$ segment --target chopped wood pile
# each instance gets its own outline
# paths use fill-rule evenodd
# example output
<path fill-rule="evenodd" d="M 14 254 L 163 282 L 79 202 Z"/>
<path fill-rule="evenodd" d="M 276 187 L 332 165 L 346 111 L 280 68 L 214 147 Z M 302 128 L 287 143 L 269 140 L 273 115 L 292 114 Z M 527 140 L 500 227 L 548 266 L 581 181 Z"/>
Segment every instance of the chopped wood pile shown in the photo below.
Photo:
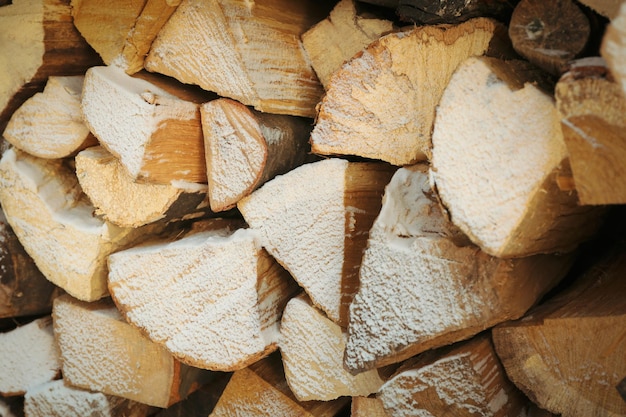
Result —
<path fill-rule="evenodd" d="M 392 0 L 142 0 L 0 0 L 0 417 L 85 416 L 309 416 L 313 417 L 470 416 L 626 416 L 626 41 L 626 2 L 619 8 L 614 1 Z"/>

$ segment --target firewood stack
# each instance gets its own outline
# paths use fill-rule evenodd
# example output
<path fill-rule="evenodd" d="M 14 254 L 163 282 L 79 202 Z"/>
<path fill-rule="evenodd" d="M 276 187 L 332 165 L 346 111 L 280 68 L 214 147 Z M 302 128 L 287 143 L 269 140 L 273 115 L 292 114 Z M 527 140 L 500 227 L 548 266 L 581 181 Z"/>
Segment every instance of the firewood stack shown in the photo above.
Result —
<path fill-rule="evenodd" d="M 606 0 L 434 1 L 409 0 L 271 1 L 196 0 L 17 0 L 0 2 L 0 130 L 3 142 L 0 164 L 0 416 L 420 416 L 626 416 L 626 249 L 623 206 L 626 198 L 626 9 Z"/>

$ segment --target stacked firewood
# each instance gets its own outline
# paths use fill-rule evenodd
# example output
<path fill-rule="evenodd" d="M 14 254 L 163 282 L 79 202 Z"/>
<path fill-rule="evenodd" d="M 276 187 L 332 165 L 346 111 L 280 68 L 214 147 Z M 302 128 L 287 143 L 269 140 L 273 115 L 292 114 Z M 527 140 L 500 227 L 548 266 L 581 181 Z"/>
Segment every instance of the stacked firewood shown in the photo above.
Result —
<path fill-rule="evenodd" d="M 626 250 L 621 206 L 626 200 L 626 8 L 609 1 L 458 1 L 382 0 L 354 1 L 114 0 L 14 0 L 0 3 L 0 124 L 4 146 L 0 162 L 0 325 L 0 416 L 413 416 L 626 416 Z"/>

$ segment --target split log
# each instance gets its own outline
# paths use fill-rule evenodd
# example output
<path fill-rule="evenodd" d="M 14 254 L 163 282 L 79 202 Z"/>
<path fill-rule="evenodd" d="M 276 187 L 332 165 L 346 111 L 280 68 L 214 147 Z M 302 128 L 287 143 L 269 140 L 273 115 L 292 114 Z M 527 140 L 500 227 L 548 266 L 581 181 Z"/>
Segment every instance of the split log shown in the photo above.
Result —
<path fill-rule="evenodd" d="M 626 251 L 621 247 L 593 266 L 567 290 L 534 309 L 523 319 L 502 324 L 493 329 L 493 337 L 496 350 L 510 378 L 527 396 L 541 407 L 564 417 L 601 415 L 608 416 L 626 416 L 626 403 L 620 396 L 615 387 L 626 374 L 626 305 L 624 297 L 626 282 L 623 278 L 626 271 Z"/>
<path fill-rule="evenodd" d="M 156 417 L 206 417 L 212 413 L 232 375 L 231 373 L 226 373 L 214 372 L 214 379 L 210 382 L 204 385 L 192 393 L 186 398 L 167 408 L 160 411 L 153 416 Z"/>
<path fill-rule="evenodd" d="M 160 184 L 136 183 L 121 164 L 118 159 L 101 147 L 93 147 L 80 152 L 75 158 L 76 166 L 76 174 L 82 189 L 89 198 L 95 209 L 95 214 L 101 216 L 106 220 L 121 227 L 130 227 L 134 228 L 158 221 L 170 221 L 202 217 L 211 213 L 206 200 L 207 187 L 203 185 L 180 182 L 173 184 Z"/>
<path fill-rule="evenodd" d="M 299 36 L 328 14 L 330 2 L 271 0 L 250 3 L 231 0 L 184 0 L 156 38 L 145 62 L 146 69 L 171 76 L 185 83 L 198 85 L 204 89 L 241 102 L 263 112 L 310 117 L 315 117 L 315 105 L 319 102 L 323 90 L 313 70 L 308 63 Z"/>
<path fill-rule="evenodd" d="M 460 416 L 477 415 L 493 417 L 521 416 L 526 414 L 528 401 L 520 391 L 508 380 L 504 370 L 495 352 L 489 336 L 483 335 L 449 348 L 428 352 L 406 362 L 390 380 L 383 385 L 378 394 L 387 413 L 391 416 L 425 415 L 432 416 Z"/>
<path fill-rule="evenodd" d="M 101 393 L 84 390 L 65 384 L 63 380 L 55 380 L 38 386 L 28 391 L 25 396 L 24 405 L 25 415 L 29 417 L 80 417 L 87 416 L 110 417 L 147 417 L 153 409 L 147 405 L 126 399 Z"/>
<path fill-rule="evenodd" d="M 353 397 L 351 404 L 351 417 L 391 417 L 384 409 L 382 401 L 378 398 L 358 397 Z"/>
<path fill-rule="evenodd" d="M 160 407 L 166 407 L 181 400 L 211 378 L 211 372 L 190 367 L 179 362 L 164 348 L 152 342 L 137 329 L 125 322 L 110 298 L 89 303 L 76 300 L 66 294 L 55 300 L 53 308 L 54 332 L 61 354 L 63 378 L 69 384 L 76 387 L 125 398 L 145 404 Z"/>
<path fill-rule="evenodd" d="M 255 242 L 255 233 L 249 229 L 232 230 L 240 222 L 219 222 L 214 230 L 191 234 L 172 242 L 152 242 L 109 255 L 109 288 L 113 299 L 128 321 L 144 331 L 150 339 L 164 346 L 180 361 L 195 367 L 219 371 L 231 371 L 243 368 L 277 349 L 280 318 L 287 302 L 299 289 L 288 273 Z"/>
<path fill-rule="evenodd" d="M 159 223 L 135 229 L 121 228 L 91 215 L 94 209 L 81 192 L 76 176 L 61 160 L 48 160 L 36 158 L 14 149 L 5 151 L 0 162 L 0 201 L 8 222 L 27 252 L 47 279 L 77 298 L 87 301 L 93 301 L 108 294 L 106 280 L 107 276 L 106 257 L 111 253 L 161 230 L 164 226 Z"/>
<path fill-rule="evenodd" d="M 3 75 L 0 79 L 0 133 L 4 131 L 7 122 L 15 110 L 37 91 L 41 91 L 50 75 L 81 75 L 88 67 L 100 64 L 100 59 L 80 35 L 72 23 L 69 0 L 15 0 L 8 2 L 3 2 L 0 11 L 0 71 Z"/>
<path fill-rule="evenodd" d="M 0 318 L 11 318 L 45 314 L 49 314 L 52 309 L 52 303 L 55 298 L 64 293 L 61 289 L 45 278 L 35 264 L 32 258 L 28 255 L 4 216 L 4 212 L 0 209 L 0 310 Z"/>
<path fill-rule="evenodd" d="M 620 85 L 626 96 L 626 66 L 624 63 L 626 59 L 626 5 L 622 1 L 622 4 L 613 20 L 607 27 L 602 41 L 601 50 L 601 55 L 607 62 L 612 74 Z"/>
<path fill-rule="evenodd" d="M 292 417 L 332 417 L 338 415 L 342 409 L 348 405 L 349 398 L 344 397 L 329 401 L 311 401 L 301 402 L 296 399 L 286 383 L 280 355 L 276 353 L 234 373 L 210 417 L 242 417 L 246 416 L 273 417 L 277 416 Z"/>
<path fill-rule="evenodd" d="M 52 326 L 52 319 L 48 316 L 34 321 L 8 332 L 0 334 L 0 377 L 0 396 L 12 396 L 23 395 L 29 390 L 39 385 L 50 381 L 58 377 L 61 369 L 61 363 L 58 349 L 55 342 Z"/>
<path fill-rule="evenodd" d="M 73 154 L 77 151 L 96 144 L 97 140 L 91 135 L 88 128 L 83 121 L 82 113 L 80 106 L 83 81 L 84 76 L 70 76 L 66 77 L 50 76 L 42 93 L 37 93 L 26 101 L 11 117 L 3 134 L 4 138 L 15 147 L 37 157 L 46 158 L 63 158 Z"/>
<path fill-rule="evenodd" d="M 620 87 L 612 78 L 605 63 L 599 58 L 588 58 L 576 61 L 568 72 L 564 74 L 556 85 L 555 96 L 558 109 L 562 117 L 561 124 L 567 149 L 574 182 L 580 204 L 588 205 L 619 204 L 626 204 L 626 173 L 623 161 L 626 160 L 626 118 L 626 100 Z"/>
<path fill-rule="evenodd" d="M 358 273 L 369 230 L 380 209 L 382 193 L 394 170 L 389 165 L 380 163 L 354 163 L 339 159 L 328 159 L 302 166 L 272 180 L 238 203 L 238 208 L 249 225 L 259 232 L 261 245 L 284 266 L 309 295 L 314 304 L 326 313 L 331 320 L 345 326 L 347 322 L 348 307 L 358 287 Z"/>
<path fill-rule="evenodd" d="M 599 14 L 606 17 L 610 19 L 614 19 L 619 13 L 620 5 L 624 2 L 621 0 L 578 0 L 583 4 L 589 7 Z"/>
<path fill-rule="evenodd" d="M 552 96 L 544 92 L 528 81 L 533 75 L 521 61 L 503 61 L 487 58 L 469 58 L 454 74 L 439 103 L 433 136 L 432 170 L 435 183 L 442 201 L 449 211 L 453 222 L 488 254 L 499 257 L 520 257 L 539 253 L 568 252 L 595 233 L 602 219 L 603 210 L 590 207 L 578 207 L 576 193 L 559 190 L 555 179 L 567 166 L 567 153 L 560 125 L 560 118 Z"/>
<path fill-rule="evenodd" d="M 579 56 L 584 50 L 589 40 L 591 29 L 589 21 L 586 16 L 574 0 L 560 0 L 548 3 L 540 0 L 521 0 L 512 14 L 509 26 L 509 33 L 514 49 L 521 55 L 540 68 L 554 75 L 559 76 L 565 71 L 569 61 Z"/>
<path fill-rule="evenodd" d="M 356 11 L 356 0 L 341 0 L 333 9 L 328 17 L 314 26 L 302 35 L 302 43 L 313 68 L 323 86 L 328 86 L 331 75 L 358 52 L 387 32 L 391 32 L 394 28 L 392 21 L 359 15 Z"/>
<path fill-rule="evenodd" d="M 340 326 L 327 318 L 323 313 L 313 306 L 307 296 L 300 296 L 289 301 L 285 309 L 280 328 L 281 335 L 279 344 L 285 371 L 286 380 L 297 399 L 301 401 L 319 400 L 324 401 L 335 399 L 341 396 L 366 396 L 376 392 L 384 382 L 375 370 L 352 375 L 342 366 L 346 335 Z"/>
<path fill-rule="evenodd" d="M 176 9 L 181 0 L 144 0 L 131 2 L 123 0 L 112 1 L 94 0 L 71 0 L 74 25 L 85 39 L 101 57 L 106 65 L 114 65 L 123 69 L 130 75 L 143 69 L 144 60 L 155 38 L 166 22 Z"/>
<path fill-rule="evenodd" d="M 211 209 L 217 212 L 235 207 L 238 201 L 277 175 L 282 174 L 304 163 L 310 150 L 308 140 L 312 124 L 311 120 L 303 118 L 263 113 L 251 109 L 238 102 L 228 99 L 218 99 L 201 105 L 202 128 L 204 133 L 205 153 L 209 191 L 208 195 Z"/>
<path fill-rule="evenodd" d="M 427 159 L 430 154 L 431 136 L 436 107 L 455 68 L 468 57 L 485 54 L 494 43 L 504 42 L 504 28 L 494 21 L 478 18 L 456 26 L 432 26 L 418 27 L 406 32 L 393 33 L 382 37 L 344 65 L 335 74 L 320 105 L 316 124 L 311 135 L 312 152 L 322 154 L 348 154 L 386 161 L 396 165 L 404 165 Z"/>
<path fill-rule="evenodd" d="M 132 178 L 147 182 L 167 184 L 176 181 L 206 183 L 207 179 L 199 104 L 209 100 L 209 95 L 190 91 L 180 84 L 148 74 L 132 77 L 115 67 L 93 67 L 87 71 L 83 88 L 82 107 L 85 120 L 91 131 L 105 148 L 119 159 Z"/>
<path fill-rule="evenodd" d="M 540 255 L 527 258 L 508 260 L 491 257 L 469 243 L 466 237 L 447 220 L 430 186 L 425 166 L 399 169 L 386 189 L 382 209 L 371 230 L 368 245 L 361 264 L 359 289 L 350 307 L 350 317 L 344 362 L 347 369 L 357 372 L 399 362 L 424 351 L 466 339 L 498 323 L 521 316 L 564 276 L 573 260 L 571 256 Z"/>

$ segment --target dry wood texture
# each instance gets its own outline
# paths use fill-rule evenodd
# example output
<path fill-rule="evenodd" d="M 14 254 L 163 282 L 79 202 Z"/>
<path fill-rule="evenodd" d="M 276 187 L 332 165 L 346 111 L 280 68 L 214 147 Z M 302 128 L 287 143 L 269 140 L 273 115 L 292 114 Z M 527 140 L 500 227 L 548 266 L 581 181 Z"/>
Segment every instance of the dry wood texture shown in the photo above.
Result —
<path fill-rule="evenodd" d="M 384 409 L 382 401 L 378 398 L 360 397 L 352 397 L 351 408 L 351 417 L 391 417 Z"/>
<path fill-rule="evenodd" d="M 579 2 L 593 9 L 598 13 L 611 19 L 613 19 L 619 14 L 620 6 L 623 2 L 622 0 L 582 0 Z"/>
<path fill-rule="evenodd" d="M 622 3 L 613 21 L 607 26 L 605 34 L 603 38 L 601 49 L 601 55 L 605 58 L 612 73 L 616 80 L 620 85 L 625 95 L 626 93 L 626 8 L 626 4 Z"/>

